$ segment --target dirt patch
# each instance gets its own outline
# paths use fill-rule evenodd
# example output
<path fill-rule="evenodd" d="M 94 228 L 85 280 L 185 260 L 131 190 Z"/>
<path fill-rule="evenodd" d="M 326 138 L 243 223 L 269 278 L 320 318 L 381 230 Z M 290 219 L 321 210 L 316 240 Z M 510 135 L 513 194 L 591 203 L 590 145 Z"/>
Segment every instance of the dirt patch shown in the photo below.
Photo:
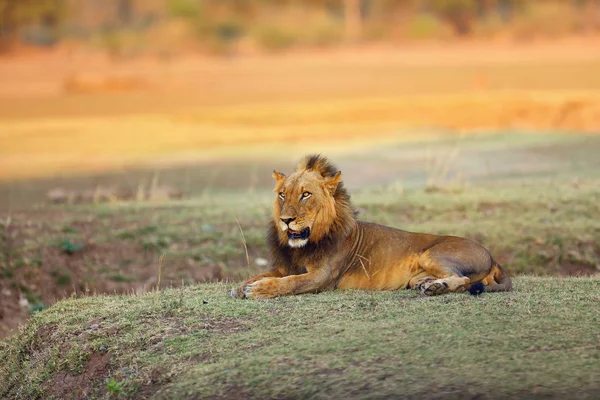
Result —
<path fill-rule="evenodd" d="M 588 276 L 596 274 L 600 272 L 600 248 L 597 243 L 591 241 L 587 242 L 581 241 L 571 248 L 565 251 L 565 256 L 560 265 L 560 274 L 566 276 Z"/>
<path fill-rule="evenodd" d="M 199 322 L 192 324 L 185 324 L 183 318 L 179 317 L 174 317 L 162 316 L 159 320 L 155 314 L 151 315 L 146 318 L 146 322 L 150 325 L 160 325 L 163 329 L 163 333 L 150 339 L 149 342 L 154 345 L 164 341 L 166 338 L 190 334 L 198 330 L 209 330 L 221 334 L 232 333 L 249 330 L 246 325 L 233 318 L 229 318 L 215 319 L 200 315 L 196 316 Z"/>
<path fill-rule="evenodd" d="M 244 331 L 248 329 L 248 328 L 234 319 L 227 319 L 215 321 L 205 322 L 202 329 L 210 330 L 221 333 L 231 333 L 235 332 Z"/>
<path fill-rule="evenodd" d="M 42 326 L 37 329 L 34 337 L 30 345 L 29 349 L 31 353 L 37 352 L 48 346 L 48 345 L 52 340 L 52 334 L 55 332 L 57 324 L 55 323 L 51 323 Z"/>
<path fill-rule="evenodd" d="M 62 371 L 55 374 L 46 386 L 46 393 L 50 396 L 57 398 L 81 399 L 88 398 L 94 385 L 105 380 L 108 377 L 110 357 L 108 353 L 92 353 L 81 374 L 76 375 L 69 372 Z"/>
<path fill-rule="evenodd" d="M 147 215 L 142 212 L 137 220 L 126 213 L 115 213 L 107 217 L 85 212 L 69 212 L 57 210 L 35 211 L 13 215 L 11 224 L 9 248 L 0 248 L 0 257 L 10 254 L 8 263 L 2 258 L 2 277 L 0 281 L 0 339 L 15 332 L 19 324 L 23 323 L 32 311 L 40 310 L 75 293 L 142 293 L 155 288 L 158 284 L 157 271 L 160 254 L 166 252 L 161 273 L 160 287 L 175 287 L 193 282 L 211 282 L 237 278 L 235 269 L 224 273 L 221 262 L 209 258 L 198 260 L 184 254 L 188 248 L 200 248 L 195 242 L 190 244 L 185 234 L 172 239 L 162 232 L 149 232 L 157 226 L 151 221 L 157 212 L 156 208 Z"/>
<path fill-rule="evenodd" d="M 167 370 L 159 367 L 152 370 L 149 374 L 145 383 L 141 385 L 139 390 L 134 397 L 137 399 L 146 399 L 152 397 L 162 385 L 168 384 L 171 380 L 171 377 L 167 375 Z"/>
<path fill-rule="evenodd" d="M 45 395 L 57 398 L 73 398 L 77 399 L 92 398 L 99 398 L 108 393 L 107 380 L 115 371 L 111 370 L 111 357 L 110 352 L 95 352 L 90 354 L 89 358 L 83 366 L 80 373 L 67 370 L 56 372 L 45 386 Z M 170 351 L 165 348 L 164 340 L 173 337 L 190 335 L 193 331 L 206 329 L 221 333 L 235 332 L 248 329 L 236 320 L 230 319 L 215 320 L 200 316 L 198 323 L 187 325 L 183 322 L 183 318 L 175 317 L 166 317 L 159 320 L 155 317 L 149 318 L 145 323 L 151 324 L 156 322 L 164 328 L 164 334 L 148 339 L 148 343 L 163 351 Z M 144 373 L 140 380 L 140 385 L 132 398 L 143 399 L 151 397 L 161 387 L 171 381 L 172 377 L 164 367 L 157 367 Z M 104 319 L 93 319 L 84 324 L 86 330 L 93 332 L 97 336 L 109 336 L 122 335 L 126 332 L 111 326 L 105 326 Z M 52 336 L 54 324 L 49 324 L 39 329 L 32 343 L 32 351 L 36 351 L 39 345 Z M 188 360 L 196 364 L 210 362 L 211 354 L 201 353 Z M 71 344 L 67 342 L 60 345 L 60 352 L 63 356 L 69 353 L 72 348 Z"/>
<path fill-rule="evenodd" d="M 254 398 L 253 397 L 243 385 L 234 384 L 225 388 L 223 392 L 216 396 L 205 397 L 203 396 L 198 397 L 194 397 L 195 400 L 208 399 L 219 400 L 234 399 L 238 399 L 242 400 Z"/>

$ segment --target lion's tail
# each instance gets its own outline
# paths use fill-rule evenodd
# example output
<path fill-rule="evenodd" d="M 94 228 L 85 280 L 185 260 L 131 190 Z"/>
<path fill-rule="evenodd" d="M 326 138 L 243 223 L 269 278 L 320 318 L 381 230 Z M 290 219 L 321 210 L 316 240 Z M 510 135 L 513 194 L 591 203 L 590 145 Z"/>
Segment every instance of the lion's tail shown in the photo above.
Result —
<path fill-rule="evenodd" d="M 512 281 L 503 269 L 497 262 L 493 261 L 491 270 L 488 276 L 479 282 L 473 283 L 469 289 L 471 294 L 476 295 L 485 292 L 504 292 L 512 290 Z M 489 281 L 494 283 L 485 284 Z"/>

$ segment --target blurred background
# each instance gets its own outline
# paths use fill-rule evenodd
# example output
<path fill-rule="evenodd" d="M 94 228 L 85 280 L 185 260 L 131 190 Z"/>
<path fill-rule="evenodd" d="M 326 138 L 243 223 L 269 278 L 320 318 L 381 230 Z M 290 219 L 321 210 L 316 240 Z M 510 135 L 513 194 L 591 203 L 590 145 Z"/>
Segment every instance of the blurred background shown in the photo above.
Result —
<path fill-rule="evenodd" d="M 231 55 L 280 50 L 295 47 L 329 47 L 349 42 L 400 42 L 404 41 L 467 38 L 497 39 L 502 37 L 523 40 L 595 33 L 599 27 L 599 6 L 597 0 L 380 0 L 222 0 L 106 0 L 2 0 L 3 50 L 20 45 L 78 47 L 87 46 L 106 51 L 116 58 L 152 54 L 166 58 L 190 51 Z"/>
<path fill-rule="evenodd" d="M 269 216 L 273 168 L 289 173 L 299 158 L 310 151 L 328 155 L 339 167 L 363 218 L 410 230 L 462 234 L 488 246 L 511 273 L 576 275 L 597 273 L 600 263 L 599 186 L 600 72 L 600 0 L 84 0 L 0 0 L 0 337 L 7 335 L 28 315 L 69 294 L 143 292 L 153 287 L 239 279 L 267 267 L 263 233 Z"/>

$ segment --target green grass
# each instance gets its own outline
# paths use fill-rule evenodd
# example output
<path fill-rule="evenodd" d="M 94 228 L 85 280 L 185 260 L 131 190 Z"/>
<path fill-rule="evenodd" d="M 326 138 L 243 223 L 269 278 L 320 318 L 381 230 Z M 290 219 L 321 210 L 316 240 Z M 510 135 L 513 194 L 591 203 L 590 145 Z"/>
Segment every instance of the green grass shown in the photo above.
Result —
<path fill-rule="evenodd" d="M 2 264 L 2 286 L 14 291 L 35 293 L 40 299 L 29 303 L 49 305 L 74 291 L 96 293 L 119 293 L 152 289 L 157 285 L 158 259 L 164 254 L 160 284 L 162 288 L 198 282 L 222 280 L 241 280 L 264 269 L 256 262 L 269 256 L 264 237 L 272 201 L 270 189 L 249 197 L 243 193 L 222 194 L 160 206 L 143 204 L 64 207 L 52 207 L 34 214 L 16 213 L 12 216 L 10 245 L 0 249 L 2 259 L 10 260 L 10 264 Z M 399 192 L 394 184 L 372 187 L 353 192 L 353 199 L 362 219 L 412 231 L 463 236 L 477 241 L 489 249 L 495 258 L 511 275 L 565 276 L 597 274 L 600 270 L 600 205 L 600 179 L 591 176 L 577 180 L 561 178 L 494 181 L 480 184 L 463 184 L 448 191 L 426 192 L 422 188 L 408 187 Z M 247 243 L 250 263 L 248 265 L 236 218 L 240 221 Z M 83 247 L 71 255 L 60 246 L 66 241 Z M 65 224 L 76 227 L 79 232 L 67 240 L 62 228 Z"/>
<path fill-rule="evenodd" d="M 12 229 L 19 234 L 19 243 L 12 246 L 13 258 L 25 260 L 30 266 L 44 258 L 39 249 L 48 253 L 50 246 L 58 246 L 63 254 L 44 261 L 45 266 L 56 267 L 47 263 L 77 263 L 81 276 L 95 274 L 101 269 L 111 275 L 136 276 L 141 270 L 156 269 L 158 257 L 165 253 L 164 277 L 168 280 L 180 280 L 177 273 L 192 268 L 221 268 L 224 278 L 240 279 L 259 270 L 252 260 L 268 255 L 264 237 L 271 206 L 271 194 L 269 189 L 250 197 L 243 193 L 223 194 L 204 199 L 175 202 L 167 206 L 129 205 L 69 206 L 67 216 L 63 207 L 45 209 L 43 221 L 31 221 L 28 213 L 13 215 Z M 497 260 L 513 274 L 524 273 L 543 275 L 574 274 L 564 268 L 592 274 L 600 263 L 600 220 L 593 217 L 600 214 L 600 188 L 597 177 L 578 181 L 542 179 L 524 182 L 504 181 L 474 185 L 463 185 L 450 190 L 427 193 L 421 188 L 408 188 L 399 193 L 395 185 L 379 186 L 353 192 L 353 200 L 360 213 L 358 218 L 412 231 L 464 236 L 476 240 L 491 250 Z M 54 222 L 66 220 L 79 227 L 82 233 L 70 239 L 65 239 L 60 227 Z M 241 222 L 252 263 L 248 266 L 236 218 Z M 96 256 L 92 256 L 98 246 L 103 246 Z M 71 253 L 81 256 L 74 259 Z"/>
<path fill-rule="evenodd" d="M 200 285 L 135 296 L 108 296 L 72 298 L 34 315 L 22 331 L 0 347 L 0 356 L 4 360 L 0 374 L 0 395 L 6 399 L 46 398 L 85 391 L 92 398 L 108 398 L 110 394 L 135 398 L 399 398 L 571 398 L 596 398 L 600 392 L 600 277 L 565 279 L 522 277 L 515 280 L 515 292 L 483 295 L 452 294 L 433 298 L 420 297 L 413 291 L 381 292 L 341 291 L 284 298 L 268 301 L 245 301 L 228 298 L 229 284 Z M 68 385 L 83 376 L 79 387 Z"/>

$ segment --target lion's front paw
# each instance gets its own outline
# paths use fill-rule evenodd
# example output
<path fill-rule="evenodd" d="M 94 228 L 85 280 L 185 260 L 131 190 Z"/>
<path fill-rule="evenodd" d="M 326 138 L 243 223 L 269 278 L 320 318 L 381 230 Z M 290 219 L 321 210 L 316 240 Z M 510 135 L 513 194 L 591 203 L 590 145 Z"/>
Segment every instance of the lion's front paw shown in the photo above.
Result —
<path fill-rule="evenodd" d="M 246 298 L 244 291 L 246 287 L 246 285 L 239 287 L 235 287 L 231 290 L 230 294 L 232 298 L 237 298 L 242 299 Z"/>
<path fill-rule="evenodd" d="M 420 293 L 422 293 L 425 285 L 433 281 L 435 279 L 429 278 L 425 278 L 423 279 L 418 281 L 418 282 L 414 287 L 414 289 Z"/>
<path fill-rule="evenodd" d="M 280 278 L 263 278 L 263 279 L 247 285 L 243 288 L 243 292 L 246 298 L 260 299 L 261 298 L 274 298 L 280 296 L 279 284 Z"/>

